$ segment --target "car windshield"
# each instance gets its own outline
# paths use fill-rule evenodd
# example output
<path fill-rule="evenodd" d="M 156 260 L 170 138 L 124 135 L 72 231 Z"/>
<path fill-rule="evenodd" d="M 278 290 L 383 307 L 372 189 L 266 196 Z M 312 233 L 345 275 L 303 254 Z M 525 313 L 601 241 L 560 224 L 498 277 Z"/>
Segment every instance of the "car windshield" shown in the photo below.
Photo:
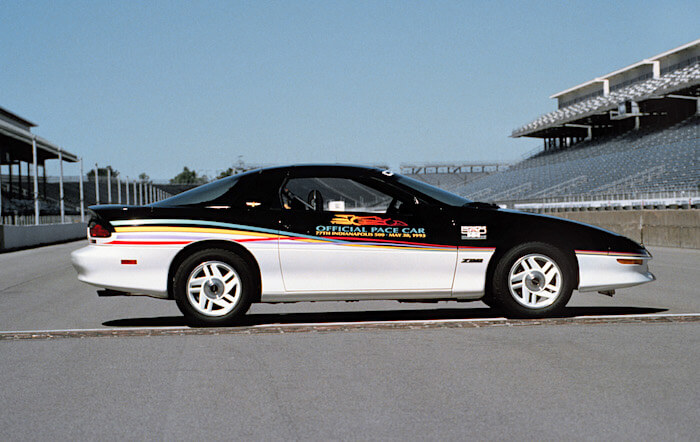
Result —
<path fill-rule="evenodd" d="M 220 202 L 220 198 L 223 196 L 237 184 L 239 180 L 244 174 L 239 174 L 214 181 L 197 187 L 151 205 L 158 207 L 187 206 L 210 204 Z"/>
<path fill-rule="evenodd" d="M 439 188 L 418 180 L 397 174 L 393 175 L 399 183 L 428 196 L 433 199 L 450 206 L 461 207 L 472 202 L 472 201 L 463 197 Z"/>

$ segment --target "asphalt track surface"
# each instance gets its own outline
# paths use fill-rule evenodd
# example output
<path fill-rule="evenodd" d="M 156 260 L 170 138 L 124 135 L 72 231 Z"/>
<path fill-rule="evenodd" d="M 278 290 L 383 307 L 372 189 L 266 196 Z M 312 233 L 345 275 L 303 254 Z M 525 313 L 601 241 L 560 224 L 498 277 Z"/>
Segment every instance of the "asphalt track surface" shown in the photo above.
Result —
<path fill-rule="evenodd" d="M 251 439 L 255 440 L 386 439 L 672 439 L 697 440 L 700 404 L 700 251 L 651 247 L 656 283 L 619 291 L 613 299 L 594 294 L 575 294 L 563 317 L 540 321 L 513 321 L 500 318 L 480 303 L 401 304 L 394 302 L 316 303 L 253 306 L 243 326 L 223 329 L 189 329 L 173 302 L 136 297 L 97 298 L 93 288 L 77 282 L 67 254 L 85 243 L 80 242 L 0 254 L 0 432 L 4 440 L 131 439 Z"/>

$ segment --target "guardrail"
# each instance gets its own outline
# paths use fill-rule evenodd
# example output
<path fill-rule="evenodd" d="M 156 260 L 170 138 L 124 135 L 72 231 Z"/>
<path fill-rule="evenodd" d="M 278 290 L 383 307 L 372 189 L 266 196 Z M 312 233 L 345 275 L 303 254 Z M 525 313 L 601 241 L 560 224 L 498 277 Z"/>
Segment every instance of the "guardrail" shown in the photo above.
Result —
<path fill-rule="evenodd" d="M 3 215 L 0 219 L 0 225 L 6 225 L 23 226 L 39 224 L 41 225 L 46 224 L 59 224 L 64 223 L 67 224 L 81 222 L 81 215 L 65 215 L 65 221 L 62 222 L 60 215 L 40 215 L 38 224 L 35 221 L 35 215 Z"/>
<path fill-rule="evenodd" d="M 498 203 L 507 207 L 528 211 L 545 211 L 596 210 L 620 210 L 643 209 L 700 209 L 700 191 L 687 191 L 650 192 L 610 194 L 598 194 L 562 197 L 553 197 L 537 199 L 523 200 L 497 201 Z"/>
<path fill-rule="evenodd" d="M 0 225 L 0 251 L 16 250 L 24 248 L 82 239 L 86 239 L 86 223 L 74 222 L 75 223 L 52 224 L 26 225 Z"/>

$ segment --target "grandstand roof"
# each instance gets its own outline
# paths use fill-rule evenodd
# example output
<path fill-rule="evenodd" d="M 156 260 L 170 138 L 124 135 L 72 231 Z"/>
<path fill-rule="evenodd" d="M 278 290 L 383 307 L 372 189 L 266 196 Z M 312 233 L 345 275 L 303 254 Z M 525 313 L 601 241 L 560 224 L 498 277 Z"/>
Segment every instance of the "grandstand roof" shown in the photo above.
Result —
<path fill-rule="evenodd" d="M 62 155 L 63 160 L 69 162 L 76 162 L 80 160 L 76 155 L 66 151 L 53 143 L 30 132 L 31 128 L 37 125 L 1 107 L 0 108 L 0 145 L 3 149 L 13 152 L 13 156 L 18 159 L 29 162 L 31 161 L 31 150 L 32 140 L 36 138 L 37 152 L 40 162 L 49 159 L 57 159 L 60 151 Z"/>
<path fill-rule="evenodd" d="M 700 45 L 700 39 L 694 41 L 664 52 L 657 55 L 640 61 L 625 67 L 588 81 L 550 96 L 550 98 L 556 98 L 569 93 L 586 87 L 587 86 L 591 85 L 632 70 L 638 67 L 649 64 L 655 61 L 659 61 L 672 55 L 694 46 Z"/>
<path fill-rule="evenodd" d="M 28 128 L 37 126 L 36 124 L 30 121 L 25 119 L 14 113 L 0 106 L 0 119 L 9 119 L 9 120 L 20 124 Z"/>
<path fill-rule="evenodd" d="M 700 100 L 700 39 L 665 52 L 558 93 L 551 97 L 559 99 L 559 108 L 542 116 L 512 132 L 512 137 L 528 137 L 549 138 L 577 136 L 585 132 L 585 127 L 600 127 L 617 124 L 611 112 L 623 102 L 667 99 L 670 108 L 675 105 L 671 102 L 678 99 L 680 94 L 688 98 L 696 97 Z"/>

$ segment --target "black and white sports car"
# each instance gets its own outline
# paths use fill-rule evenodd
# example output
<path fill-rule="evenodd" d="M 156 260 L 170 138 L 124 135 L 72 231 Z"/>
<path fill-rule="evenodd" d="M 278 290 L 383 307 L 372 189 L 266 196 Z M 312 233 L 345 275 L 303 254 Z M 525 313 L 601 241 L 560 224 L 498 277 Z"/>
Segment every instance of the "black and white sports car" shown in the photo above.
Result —
<path fill-rule="evenodd" d="M 88 234 L 89 245 L 72 253 L 72 261 L 81 281 L 103 288 L 102 295 L 139 294 L 174 300 L 190 323 L 213 325 L 231 323 L 247 311 L 251 303 L 337 300 L 481 300 L 513 317 L 541 317 L 554 314 L 566 305 L 574 289 L 611 294 L 614 290 L 655 280 L 648 270 L 649 253 L 643 246 L 625 237 L 591 226 L 557 218 L 501 209 L 493 204 L 474 202 L 416 180 L 385 170 L 356 166 L 302 165 L 260 169 L 225 178 L 146 206 L 92 205 Z"/>

